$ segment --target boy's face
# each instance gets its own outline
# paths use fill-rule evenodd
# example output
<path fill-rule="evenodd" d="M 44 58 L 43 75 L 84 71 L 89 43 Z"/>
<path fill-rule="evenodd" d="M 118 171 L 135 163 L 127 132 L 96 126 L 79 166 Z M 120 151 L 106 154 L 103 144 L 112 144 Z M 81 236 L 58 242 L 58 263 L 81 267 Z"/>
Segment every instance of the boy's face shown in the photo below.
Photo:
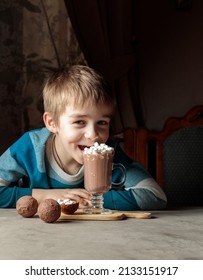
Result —
<path fill-rule="evenodd" d="M 56 148 L 61 159 L 65 164 L 68 164 L 76 162 L 83 164 L 83 158 L 82 153 L 85 147 L 93 145 L 96 142 L 101 143 L 105 143 L 109 136 L 109 130 L 111 117 L 113 112 L 113 107 L 101 104 L 95 105 L 90 105 L 87 101 L 82 108 L 80 105 L 75 107 L 71 106 L 67 106 L 65 111 L 59 118 L 58 126 L 56 128 Z"/>

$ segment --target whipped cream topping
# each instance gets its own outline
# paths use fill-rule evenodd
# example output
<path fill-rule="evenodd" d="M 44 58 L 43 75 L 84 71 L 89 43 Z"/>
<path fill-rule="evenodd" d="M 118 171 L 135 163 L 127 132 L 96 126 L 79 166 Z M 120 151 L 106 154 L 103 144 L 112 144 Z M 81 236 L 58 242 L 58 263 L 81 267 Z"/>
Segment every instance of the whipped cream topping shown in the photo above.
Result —
<path fill-rule="evenodd" d="M 76 202 L 69 199 L 64 199 L 64 200 L 60 198 L 56 201 L 61 205 L 62 204 L 68 205 L 69 204 L 73 204 Z"/>
<path fill-rule="evenodd" d="M 95 142 L 93 146 L 89 147 L 85 147 L 84 150 L 84 154 L 95 154 L 99 153 L 101 154 L 108 153 L 112 153 L 114 152 L 114 148 L 113 148 L 109 146 L 104 143 L 99 144 L 98 142 Z"/>

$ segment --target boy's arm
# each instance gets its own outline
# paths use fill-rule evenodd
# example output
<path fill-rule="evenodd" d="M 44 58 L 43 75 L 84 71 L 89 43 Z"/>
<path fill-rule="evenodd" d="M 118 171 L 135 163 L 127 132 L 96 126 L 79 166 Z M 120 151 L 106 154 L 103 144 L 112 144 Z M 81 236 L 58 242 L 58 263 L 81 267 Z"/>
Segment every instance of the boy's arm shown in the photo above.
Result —
<path fill-rule="evenodd" d="M 0 208 L 15 208 L 16 206 L 16 201 L 21 197 L 27 195 L 32 195 L 32 190 L 29 188 L 20 188 L 17 186 L 7 187 L 9 186 L 0 186 Z"/>
<path fill-rule="evenodd" d="M 32 191 L 28 188 L 20 188 L 19 186 L 22 179 L 22 178 L 26 176 L 26 173 L 22 167 L 20 167 L 13 157 L 10 155 L 10 151 L 8 148 L 8 150 L 4 152 L 0 158 L 0 208 L 11 208 L 15 207 L 16 203 L 17 200 L 22 196 L 27 195 L 31 195 Z"/>
<path fill-rule="evenodd" d="M 130 188 L 122 190 L 124 191 L 118 190 L 119 191 L 113 190 L 112 190 L 104 194 L 104 207 L 107 208 L 118 210 L 128 211 L 145 210 L 154 210 L 163 209 L 166 207 L 167 201 L 164 194 L 162 198 L 150 190 L 150 186 L 145 185 L 148 188 L 142 187 L 140 188 L 135 186 L 135 187 Z"/>
<path fill-rule="evenodd" d="M 116 163 L 120 163 L 124 165 L 126 169 L 126 179 L 123 191 L 113 189 L 108 192 L 104 194 L 104 207 L 112 209 L 121 210 L 131 211 L 136 210 L 156 210 L 165 208 L 167 203 L 167 199 L 162 189 L 161 188 L 143 166 L 141 166 L 138 162 L 134 161 L 127 157 L 119 145 L 115 146 L 115 155 L 114 159 Z M 112 181 L 120 181 L 117 174 L 113 174 Z"/>

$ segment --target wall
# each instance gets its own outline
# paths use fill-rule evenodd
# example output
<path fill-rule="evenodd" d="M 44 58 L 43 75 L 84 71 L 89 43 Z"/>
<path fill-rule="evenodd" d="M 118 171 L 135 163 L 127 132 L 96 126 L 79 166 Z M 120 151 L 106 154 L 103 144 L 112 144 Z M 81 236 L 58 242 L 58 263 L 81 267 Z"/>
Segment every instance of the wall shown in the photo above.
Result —
<path fill-rule="evenodd" d="M 16 3 L 12 3 L 8 1 L 1 1 L 0 4 L 0 74 L 0 142 L 0 153 L 5 150 L 5 148 L 17 138 L 20 136 L 21 128 L 21 119 L 22 115 L 21 100 L 21 94 L 23 86 L 22 80 L 21 80 L 23 64 L 22 47 L 22 7 Z"/>
<path fill-rule="evenodd" d="M 182 116 L 192 107 L 196 105 L 203 104 L 203 12 L 203 0 L 192 0 L 192 9 L 189 11 L 177 11 L 175 1 L 167 0 L 157 0 L 153 1 L 143 0 L 137 0 L 136 9 L 136 36 L 139 42 L 139 57 L 140 79 L 140 84 L 139 88 L 143 106 L 145 122 L 148 128 L 158 130 L 162 128 L 165 121 L 168 117 L 175 116 Z"/>

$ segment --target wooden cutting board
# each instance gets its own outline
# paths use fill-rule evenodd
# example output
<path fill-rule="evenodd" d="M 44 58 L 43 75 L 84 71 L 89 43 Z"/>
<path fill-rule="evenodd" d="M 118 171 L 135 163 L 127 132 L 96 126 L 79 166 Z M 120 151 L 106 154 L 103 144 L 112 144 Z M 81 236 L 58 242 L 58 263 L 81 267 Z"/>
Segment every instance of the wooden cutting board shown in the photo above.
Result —
<path fill-rule="evenodd" d="M 124 211 L 126 212 L 118 211 L 113 211 L 113 213 L 111 214 L 86 214 L 84 213 L 80 210 L 79 210 L 73 214 L 69 215 L 68 215 L 61 213 L 60 220 L 99 220 L 103 221 L 114 220 L 122 220 L 128 218 L 147 219 L 151 218 L 151 213 L 147 212 L 132 212 Z"/>

